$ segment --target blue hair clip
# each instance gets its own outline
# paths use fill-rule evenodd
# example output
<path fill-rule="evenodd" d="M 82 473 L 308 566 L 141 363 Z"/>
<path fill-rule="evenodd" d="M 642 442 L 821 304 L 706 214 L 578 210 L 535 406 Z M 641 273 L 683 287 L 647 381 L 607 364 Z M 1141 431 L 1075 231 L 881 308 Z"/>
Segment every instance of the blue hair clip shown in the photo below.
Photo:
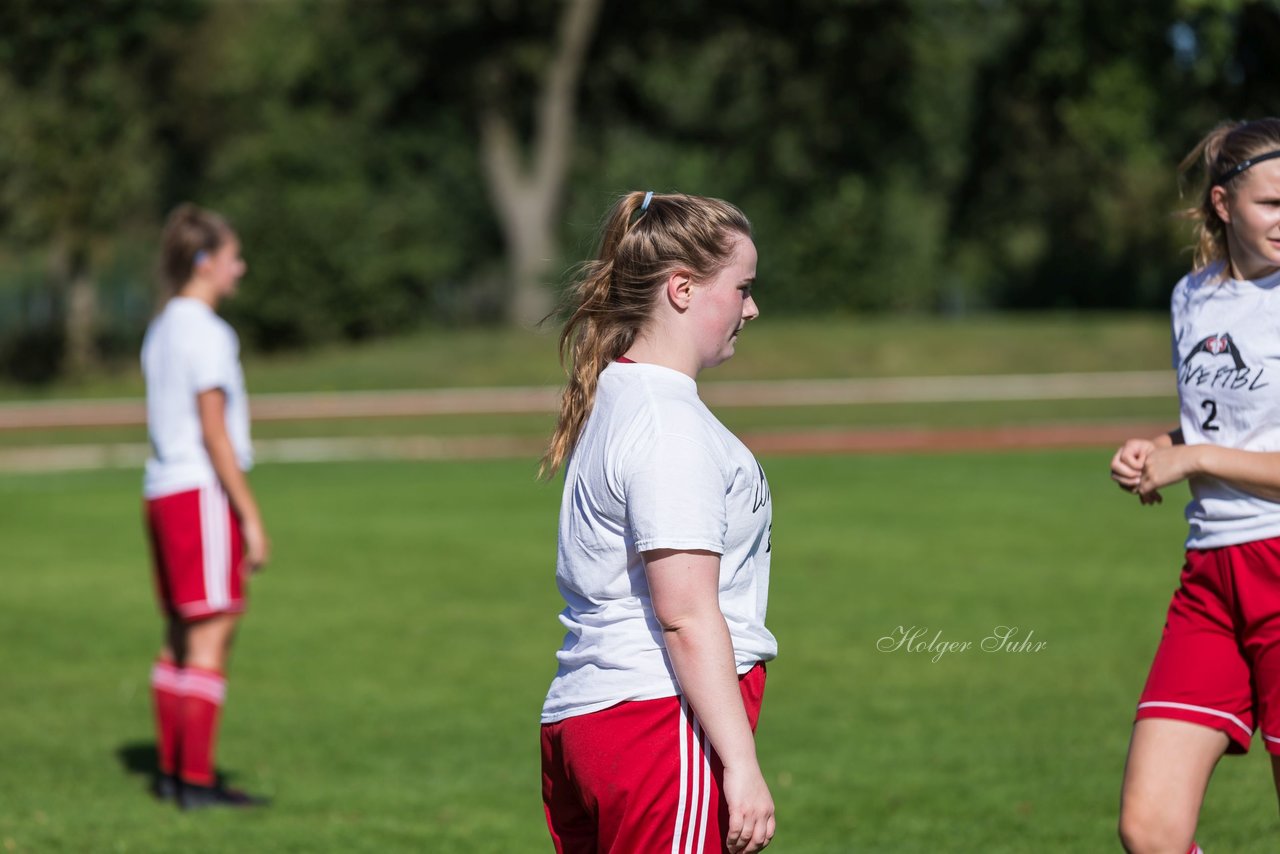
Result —
<path fill-rule="evenodd" d="M 198 266 L 209 258 L 209 253 L 204 250 L 199 250 L 194 254 L 192 265 L 194 267 Z"/>
<path fill-rule="evenodd" d="M 642 204 L 639 208 L 640 212 L 646 212 L 654 195 L 653 191 L 648 191 L 645 196 L 643 200 Z"/>

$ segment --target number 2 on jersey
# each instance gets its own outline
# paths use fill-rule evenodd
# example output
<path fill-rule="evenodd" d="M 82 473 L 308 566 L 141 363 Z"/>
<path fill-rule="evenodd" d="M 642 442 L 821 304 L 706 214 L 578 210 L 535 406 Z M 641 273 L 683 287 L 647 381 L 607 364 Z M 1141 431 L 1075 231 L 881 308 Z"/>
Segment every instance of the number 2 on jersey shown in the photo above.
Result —
<path fill-rule="evenodd" d="M 1221 426 L 1214 422 L 1217 415 L 1217 406 L 1215 401 L 1211 399 L 1205 399 L 1201 405 L 1201 409 L 1205 409 L 1209 412 L 1201 425 L 1202 430 L 1207 432 L 1218 431 Z"/>

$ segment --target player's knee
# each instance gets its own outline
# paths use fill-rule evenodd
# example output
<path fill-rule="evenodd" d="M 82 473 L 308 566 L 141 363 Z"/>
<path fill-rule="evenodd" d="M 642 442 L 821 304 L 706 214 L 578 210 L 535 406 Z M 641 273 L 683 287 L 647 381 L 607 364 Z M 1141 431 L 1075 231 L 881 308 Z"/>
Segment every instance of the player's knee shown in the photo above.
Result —
<path fill-rule="evenodd" d="M 186 665 L 218 670 L 223 668 L 233 640 L 239 614 L 220 614 L 192 624 L 188 628 L 186 636 Z"/>
<path fill-rule="evenodd" d="M 1175 817 L 1164 814 L 1157 808 L 1147 808 L 1126 804 L 1121 813 L 1119 825 L 1119 835 L 1125 850 L 1131 854 L 1186 854 L 1195 828 L 1186 826 Z"/>

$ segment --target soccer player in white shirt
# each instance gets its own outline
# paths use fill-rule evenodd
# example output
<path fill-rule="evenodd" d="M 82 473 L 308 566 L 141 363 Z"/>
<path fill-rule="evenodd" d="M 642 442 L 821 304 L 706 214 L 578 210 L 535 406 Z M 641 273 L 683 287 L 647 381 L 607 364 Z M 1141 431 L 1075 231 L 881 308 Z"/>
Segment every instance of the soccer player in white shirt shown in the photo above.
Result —
<path fill-rule="evenodd" d="M 146 463 L 144 498 L 160 603 L 166 619 L 165 641 L 152 673 L 159 765 L 155 790 L 158 797 L 175 798 L 185 810 L 216 806 L 252 806 L 263 800 L 223 786 L 215 776 L 213 756 L 218 721 L 225 694 L 225 666 L 234 630 L 244 607 L 245 576 L 267 562 L 269 545 L 258 506 L 244 473 L 252 466 L 248 409 L 237 335 L 215 312 L 222 300 L 233 295 L 246 269 L 235 233 L 219 215 L 185 203 L 169 215 L 162 238 L 161 277 L 171 296 L 147 330 L 142 350 L 151 454 Z"/>
<path fill-rule="evenodd" d="M 764 662 L 776 656 L 776 642 L 764 624 L 771 552 L 771 495 L 762 469 L 745 446 L 714 417 L 697 396 L 698 374 L 732 357 L 741 329 L 759 314 L 752 294 L 757 258 L 748 221 L 738 208 L 714 198 L 634 192 L 620 199 L 607 216 L 598 256 L 581 270 L 560 349 L 572 351 L 571 373 L 543 472 L 566 468 L 558 536 L 557 584 L 567 604 L 559 619 L 568 629 L 542 715 L 543 798 L 550 832 L 558 852 L 635 851 L 755 852 L 767 845 L 775 831 L 774 804 L 756 758 L 753 734 L 764 688 Z"/>
<path fill-rule="evenodd" d="M 1224 753 L 1244 753 L 1258 729 L 1280 788 L 1280 334 L 1280 118 L 1222 124 L 1209 133 L 1181 165 L 1184 171 L 1202 164 L 1206 180 L 1197 206 L 1187 213 L 1198 221 L 1198 245 L 1192 271 L 1177 284 L 1172 297 L 1173 352 L 1180 402 L 1180 427 L 1153 439 L 1130 439 L 1114 454 L 1111 477 L 1146 504 L 1160 503 L 1160 489 L 1185 480 L 1191 485 L 1186 562 L 1137 711 L 1124 778 L 1120 820 L 1121 838 L 1128 852 L 1198 852 L 1193 836 L 1212 771 Z"/>

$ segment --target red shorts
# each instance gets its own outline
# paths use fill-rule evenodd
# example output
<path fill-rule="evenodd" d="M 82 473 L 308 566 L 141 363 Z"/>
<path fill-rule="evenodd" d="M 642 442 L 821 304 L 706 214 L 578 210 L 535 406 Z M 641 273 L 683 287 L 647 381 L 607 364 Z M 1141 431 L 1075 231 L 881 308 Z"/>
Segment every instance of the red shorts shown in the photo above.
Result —
<path fill-rule="evenodd" d="M 1197 723 L 1226 733 L 1230 739 L 1228 753 L 1247 752 L 1255 726 L 1260 728 L 1267 751 L 1280 756 L 1280 537 L 1208 550 L 1188 550 L 1180 586 L 1173 596 L 1163 635 L 1137 710 L 1136 718 L 1169 718 Z"/>
<path fill-rule="evenodd" d="M 728 821 L 727 808 L 721 794 L 723 768 L 684 697 L 676 696 L 652 700 L 625 702 L 598 712 L 577 716 L 541 726 L 542 790 L 547 820 L 556 851 L 562 854 L 595 854 L 599 852 L 723 852 Z M 765 666 L 760 662 L 738 680 L 751 729 L 757 726 L 765 683 Z"/>
<path fill-rule="evenodd" d="M 163 611 L 186 620 L 193 620 L 219 613 L 236 613 L 244 610 L 245 579 L 242 535 L 239 521 L 231 510 L 227 496 L 220 486 L 210 486 L 147 500 L 145 511 L 152 549 L 157 592 Z"/>

